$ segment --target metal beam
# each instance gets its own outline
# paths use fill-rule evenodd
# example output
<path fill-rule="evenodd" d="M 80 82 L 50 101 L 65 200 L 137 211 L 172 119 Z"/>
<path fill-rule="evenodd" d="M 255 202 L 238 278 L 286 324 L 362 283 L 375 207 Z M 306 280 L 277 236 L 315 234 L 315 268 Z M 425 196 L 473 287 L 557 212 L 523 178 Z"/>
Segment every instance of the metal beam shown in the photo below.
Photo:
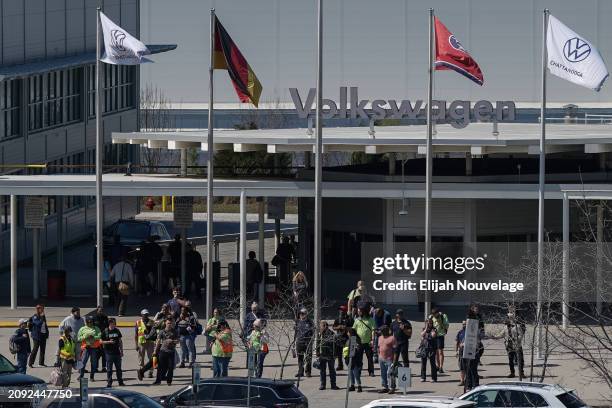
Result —
<path fill-rule="evenodd" d="M 10 195 L 10 221 L 11 219 L 10 234 L 10 293 L 11 309 L 17 309 L 17 281 L 18 255 L 17 251 L 18 245 L 18 197 L 15 195 Z"/>

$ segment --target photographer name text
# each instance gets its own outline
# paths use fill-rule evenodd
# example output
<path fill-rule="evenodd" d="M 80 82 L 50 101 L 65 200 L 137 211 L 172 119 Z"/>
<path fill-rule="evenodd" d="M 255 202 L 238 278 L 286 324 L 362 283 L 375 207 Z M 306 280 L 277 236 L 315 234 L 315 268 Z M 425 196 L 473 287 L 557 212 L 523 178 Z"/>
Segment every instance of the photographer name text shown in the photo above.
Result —
<path fill-rule="evenodd" d="M 491 291 L 515 293 L 524 290 L 524 284 L 521 282 L 505 282 L 501 280 L 494 282 L 469 282 L 466 280 L 451 280 L 423 279 L 416 281 L 405 279 L 394 282 L 385 282 L 382 280 L 374 280 L 372 286 L 375 291 L 430 291 L 435 293 L 439 292 L 460 291 Z"/>

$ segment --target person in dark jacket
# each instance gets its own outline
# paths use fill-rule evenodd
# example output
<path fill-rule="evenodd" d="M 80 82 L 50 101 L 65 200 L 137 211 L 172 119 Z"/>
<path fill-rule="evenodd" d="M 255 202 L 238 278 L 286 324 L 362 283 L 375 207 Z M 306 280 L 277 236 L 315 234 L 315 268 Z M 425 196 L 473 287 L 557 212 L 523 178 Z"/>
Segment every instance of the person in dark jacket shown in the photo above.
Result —
<path fill-rule="evenodd" d="M 291 262 L 295 256 L 293 247 L 289 242 L 289 238 L 285 236 L 282 238 L 282 242 L 278 246 L 276 252 L 277 266 L 279 281 L 281 288 L 283 288 L 289 285 L 290 275 L 289 276 Z"/>
<path fill-rule="evenodd" d="M 357 385 L 357 392 L 362 392 L 361 379 L 361 373 L 363 366 L 363 359 L 364 351 L 362 341 L 354 328 L 348 327 L 346 330 L 348 340 L 344 348 L 347 353 L 343 353 L 349 372 L 349 391 L 355 391 Z M 350 347 L 351 337 L 355 337 L 354 355 L 351 359 L 350 355 Z"/>
<path fill-rule="evenodd" d="M 424 356 L 421 359 L 421 381 L 425 383 L 426 379 L 427 362 L 429 361 L 431 369 L 431 377 L 433 382 L 437 382 L 436 349 L 437 351 L 437 332 L 433 325 L 432 319 L 425 320 L 425 326 L 421 333 L 422 343 L 421 343 L 425 350 Z"/>
<path fill-rule="evenodd" d="M 339 314 L 338 318 L 334 320 L 333 329 L 336 333 L 336 342 L 337 348 L 336 353 L 338 361 L 338 366 L 337 370 L 343 370 L 343 362 L 342 351 L 345 345 L 348 340 L 348 337 L 346 333 L 346 329 L 353 326 L 354 322 L 353 318 L 347 314 L 348 309 L 346 305 L 341 305 L 339 308 Z"/>
<path fill-rule="evenodd" d="M 102 334 L 109 326 L 109 319 L 102 306 L 98 305 L 96 309 L 85 316 L 90 316 L 93 318 L 94 326 L 98 327 L 98 328 Z M 105 372 L 107 368 L 106 359 L 106 352 L 105 354 L 102 349 L 98 351 L 97 356 L 98 363 L 97 367 L 102 367 L 102 372 Z M 101 358 L 101 364 L 99 363 Z"/>
<path fill-rule="evenodd" d="M 315 353 L 320 362 L 320 385 L 319 390 L 325 390 L 326 386 L 326 372 L 329 367 L 329 375 L 332 390 L 337 390 L 339 389 L 336 384 L 336 373 L 334 365 L 336 351 L 335 336 L 333 331 L 329 329 L 327 321 L 321 321 L 319 330 L 316 339 L 316 349 Z"/>
<path fill-rule="evenodd" d="M 150 282 L 156 280 L 158 264 L 162 258 L 163 252 L 160 246 L 155 242 L 158 237 L 153 235 L 148 237 L 147 241 L 142 245 L 138 265 L 138 273 L 137 273 L 140 283 L 140 287 L 143 292 L 150 296 L 152 292 L 152 288 Z"/>
<path fill-rule="evenodd" d="M 196 298 L 201 299 L 202 295 L 202 277 L 203 263 L 201 255 L 192 245 L 188 244 L 186 251 L 186 281 L 185 296 L 189 298 L 192 286 L 195 286 L 196 291 L 195 296 Z"/>
<path fill-rule="evenodd" d="M 397 343 L 397 349 L 398 353 L 401 357 L 404 367 L 409 367 L 410 363 L 408 353 L 409 343 L 412 333 L 412 327 L 410 321 L 404 318 L 404 313 L 402 309 L 397 309 L 395 313 L 395 317 L 390 326 Z"/>
<path fill-rule="evenodd" d="M 22 374 L 26 374 L 28 356 L 31 352 L 30 338 L 27 329 L 28 319 L 19 319 L 19 326 L 12 337 L 12 342 L 16 345 L 17 349 L 16 360 L 17 358 L 17 372 Z"/>
<path fill-rule="evenodd" d="M 253 302 L 251 305 L 250 311 L 246 314 L 245 319 L 243 326 L 243 338 L 245 339 L 249 337 L 253 329 L 253 324 L 256 320 L 260 319 L 264 320 L 264 326 L 265 322 L 266 315 L 264 310 L 260 310 L 258 302 Z"/>
<path fill-rule="evenodd" d="M 165 379 L 168 385 L 172 384 L 174 369 L 175 365 L 174 362 L 176 347 L 179 342 L 179 338 L 172 319 L 166 319 L 164 329 L 158 332 L 154 356 L 158 362 L 157 375 L 156 381 L 152 384 L 157 385 L 161 384 L 162 379 Z"/>
<path fill-rule="evenodd" d="M 28 320 L 28 327 L 33 344 L 32 347 L 32 351 L 30 355 L 28 364 L 30 368 L 33 368 L 33 364 L 36 358 L 37 353 L 40 349 L 39 360 L 39 365 L 42 367 L 46 367 L 45 362 L 45 357 L 46 343 L 49 336 L 49 332 L 43 305 L 39 304 L 36 307 L 36 313 Z"/>
<path fill-rule="evenodd" d="M 254 251 L 249 251 L 248 255 L 248 259 L 246 261 L 246 269 L 247 293 L 248 299 L 255 300 L 259 298 L 259 286 L 263 281 L 263 277 L 264 273 L 259 261 L 256 259 L 256 255 Z"/>
<path fill-rule="evenodd" d="M 295 325 L 295 332 L 294 336 L 298 361 L 298 372 L 296 375 L 297 378 L 304 376 L 311 377 L 312 359 L 312 344 L 315 333 L 315 326 L 312 320 L 308 318 L 307 311 L 304 307 L 299 312 L 299 317 Z"/>

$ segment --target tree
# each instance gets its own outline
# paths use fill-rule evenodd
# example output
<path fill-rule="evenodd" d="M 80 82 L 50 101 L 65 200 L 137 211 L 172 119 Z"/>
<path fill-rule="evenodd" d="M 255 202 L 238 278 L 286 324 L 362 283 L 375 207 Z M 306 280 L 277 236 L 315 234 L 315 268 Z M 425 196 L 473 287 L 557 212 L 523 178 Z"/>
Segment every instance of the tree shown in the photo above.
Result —
<path fill-rule="evenodd" d="M 140 90 L 140 107 L 139 126 L 141 131 L 150 131 L 155 132 L 175 130 L 175 119 L 171 112 L 170 102 L 161 89 L 148 84 L 144 88 Z M 141 156 L 143 160 L 142 166 L 148 167 L 148 172 L 160 172 L 159 166 L 164 165 L 175 164 L 179 157 L 177 151 L 166 149 L 141 147 Z"/>

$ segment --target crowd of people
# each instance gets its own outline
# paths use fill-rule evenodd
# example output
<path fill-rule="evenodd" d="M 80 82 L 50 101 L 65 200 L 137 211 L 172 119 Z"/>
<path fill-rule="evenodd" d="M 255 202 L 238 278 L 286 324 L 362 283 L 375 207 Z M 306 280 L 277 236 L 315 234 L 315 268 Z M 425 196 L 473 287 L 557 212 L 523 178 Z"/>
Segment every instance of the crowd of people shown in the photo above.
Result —
<path fill-rule="evenodd" d="M 327 389 L 327 377 L 332 390 L 338 389 L 336 372 L 347 368 L 349 378 L 349 391 L 362 392 L 362 371 L 367 370 L 367 375 L 375 378 L 378 365 L 381 385 L 379 392 L 392 394 L 396 391 L 398 367 L 410 367 L 409 344 L 413 340 L 420 365 L 420 380 L 438 382 L 438 375 L 445 372 L 445 340 L 449 333 L 449 318 L 441 309 L 434 307 L 420 329 L 413 333 L 413 325 L 399 308 L 392 313 L 376 303 L 362 281 L 347 295 L 347 303 L 339 306 L 337 318 L 332 323 L 325 320 L 314 322 L 310 317 L 311 311 L 303 306 L 307 284 L 302 272 L 294 274 L 292 290 L 294 304 L 297 308 L 292 347 L 297 363 L 296 378 L 311 377 L 313 366 L 319 370 L 320 390 Z M 172 384 L 175 369 L 191 367 L 196 363 L 196 338 L 201 335 L 205 337 L 206 349 L 212 356 L 213 377 L 226 377 L 237 341 L 247 352 L 246 365 L 256 378 L 264 375 L 266 357 L 270 350 L 271 339 L 267 329 L 269 317 L 265 309 L 254 300 L 240 325 L 240 332 L 234 333 L 220 308 L 215 308 L 205 325 L 201 325 L 191 303 L 183 294 L 180 287 L 175 287 L 169 300 L 153 315 L 146 309 L 141 310 L 140 316 L 134 323 L 134 345 L 138 358 L 137 380 L 144 381 L 145 376 L 154 380 L 153 384 Z M 124 385 L 122 361 L 124 356 L 124 337 L 118 327 L 116 319 L 107 315 L 101 305 L 83 317 L 78 306 L 60 323 L 53 381 L 55 385 L 70 386 L 73 370 L 82 378 L 88 373 L 93 381 L 97 372 L 105 372 L 107 386 L 111 387 L 115 379 L 118 385 Z M 39 366 L 45 366 L 46 342 L 52 335 L 48 326 L 43 305 L 37 305 L 34 313 L 29 319 L 20 319 L 18 328 L 10 340 L 10 348 L 16 359 L 19 372 L 24 373 L 38 359 Z M 466 320 L 456 334 L 454 347 L 460 375 L 460 384 L 467 391 L 479 385 L 478 367 L 484 351 L 485 325 L 477 304 L 470 306 L 465 318 L 478 321 L 478 345 L 475 359 L 463 359 L 466 328 Z M 495 338 L 504 338 L 511 378 L 515 377 L 517 364 L 520 378 L 524 377 L 524 360 L 522 348 L 525 326 L 518 323 L 512 310 L 508 315 L 505 331 Z"/>

